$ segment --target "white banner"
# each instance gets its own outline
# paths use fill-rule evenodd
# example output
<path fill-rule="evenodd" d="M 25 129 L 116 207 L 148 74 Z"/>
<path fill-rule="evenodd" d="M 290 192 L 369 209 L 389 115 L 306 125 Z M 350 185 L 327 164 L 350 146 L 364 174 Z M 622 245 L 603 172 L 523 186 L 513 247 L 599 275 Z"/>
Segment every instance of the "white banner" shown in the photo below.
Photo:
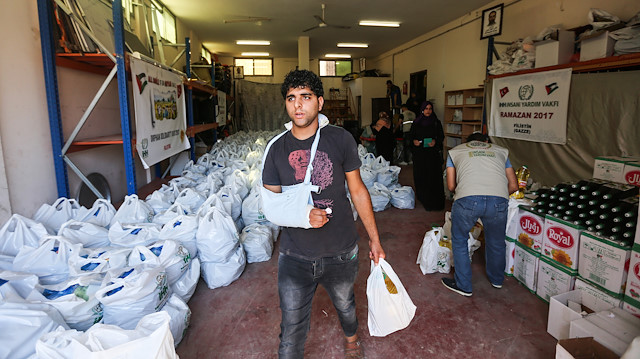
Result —
<path fill-rule="evenodd" d="M 166 158 L 190 148 L 190 144 L 185 132 L 187 127 L 186 120 L 185 93 L 181 76 L 130 56 L 130 64 L 133 84 L 132 88 L 135 109 L 136 135 L 136 148 L 145 169 L 157 163 Z"/>
<path fill-rule="evenodd" d="M 489 130 L 489 135 L 499 137 L 510 138 L 529 141 L 559 144 L 566 144 L 566 130 L 568 103 L 572 69 L 567 69 L 498 78 L 494 80 L 493 84 Z"/>

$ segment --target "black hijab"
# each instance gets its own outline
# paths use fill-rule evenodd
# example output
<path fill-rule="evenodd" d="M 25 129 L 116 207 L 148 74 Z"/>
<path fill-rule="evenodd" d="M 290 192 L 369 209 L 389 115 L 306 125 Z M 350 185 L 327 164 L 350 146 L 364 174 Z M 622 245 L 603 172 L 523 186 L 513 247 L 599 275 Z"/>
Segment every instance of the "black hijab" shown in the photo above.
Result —
<path fill-rule="evenodd" d="M 424 109 L 430 104 L 433 110 L 434 107 L 431 101 L 424 101 L 420 107 L 420 111 L 418 116 L 417 117 L 414 121 L 415 124 L 422 126 L 427 126 L 431 125 L 438 119 L 435 113 L 435 111 L 432 111 L 431 115 L 427 117 L 427 116 L 424 115 Z"/>

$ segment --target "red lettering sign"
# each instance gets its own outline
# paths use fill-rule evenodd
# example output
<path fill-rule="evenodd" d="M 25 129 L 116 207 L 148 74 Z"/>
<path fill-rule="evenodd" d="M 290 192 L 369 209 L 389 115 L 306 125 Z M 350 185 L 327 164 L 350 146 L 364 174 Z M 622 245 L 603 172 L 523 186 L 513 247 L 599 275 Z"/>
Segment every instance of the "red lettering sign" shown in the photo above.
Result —
<path fill-rule="evenodd" d="M 564 229 L 560 227 L 550 227 L 547 231 L 547 238 L 558 246 L 562 248 L 569 248 L 573 247 L 574 243 L 575 243 L 573 238 L 569 232 Z"/>
<path fill-rule="evenodd" d="M 626 182 L 629 184 L 637 186 L 640 186 L 640 171 L 631 171 L 626 173 L 625 178 Z"/>
<path fill-rule="evenodd" d="M 533 235 L 538 235 L 541 233 L 542 227 L 541 225 L 536 218 L 531 216 L 525 215 L 520 218 L 520 225 L 523 230 L 527 233 Z"/>

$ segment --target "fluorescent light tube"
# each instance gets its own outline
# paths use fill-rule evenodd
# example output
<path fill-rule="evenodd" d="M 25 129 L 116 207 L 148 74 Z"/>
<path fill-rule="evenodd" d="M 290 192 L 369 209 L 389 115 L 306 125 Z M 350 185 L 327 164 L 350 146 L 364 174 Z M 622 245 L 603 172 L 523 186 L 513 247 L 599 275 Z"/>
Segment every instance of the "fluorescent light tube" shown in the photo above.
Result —
<path fill-rule="evenodd" d="M 362 43 L 339 43 L 338 42 L 337 47 L 354 48 L 368 48 L 368 44 Z"/>
<path fill-rule="evenodd" d="M 351 58 L 351 55 L 347 54 L 326 54 L 325 57 L 328 58 Z"/>
<path fill-rule="evenodd" d="M 238 45 L 260 45 L 265 46 L 270 45 L 270 41 L 258 40 L 237 40 L 236 43 Z"/>
<path fill-rule="evenodd" d="M 363 20 L 359 22 L 360 27 L 361 26 L 369 26 L 388 27 L 400 27 L 400 22 L 382 21 Z"/>
<path fill-rule="evenodd" d="M 241 55 L 242 56 L 252 57 L 255 56 L 269 56 L 269 53 L 267 52 L 242 52 Z"/>

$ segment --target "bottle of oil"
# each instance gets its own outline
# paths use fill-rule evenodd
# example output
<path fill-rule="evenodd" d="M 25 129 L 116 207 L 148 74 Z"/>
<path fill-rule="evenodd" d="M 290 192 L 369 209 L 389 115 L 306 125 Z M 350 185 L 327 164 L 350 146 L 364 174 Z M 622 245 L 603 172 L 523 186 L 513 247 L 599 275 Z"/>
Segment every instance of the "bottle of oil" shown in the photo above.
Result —
<path fill-rule="evenodd" d="M 525 166 L 521 166 L 516 172 L 516 176 L 518 183 L 518 190 L 512 194 L 510 196 L 516 199 L 520 199 L 524 198 L 526 188 L 528 179 L 529 177 L 529 171 L 527 167 Z"/>

